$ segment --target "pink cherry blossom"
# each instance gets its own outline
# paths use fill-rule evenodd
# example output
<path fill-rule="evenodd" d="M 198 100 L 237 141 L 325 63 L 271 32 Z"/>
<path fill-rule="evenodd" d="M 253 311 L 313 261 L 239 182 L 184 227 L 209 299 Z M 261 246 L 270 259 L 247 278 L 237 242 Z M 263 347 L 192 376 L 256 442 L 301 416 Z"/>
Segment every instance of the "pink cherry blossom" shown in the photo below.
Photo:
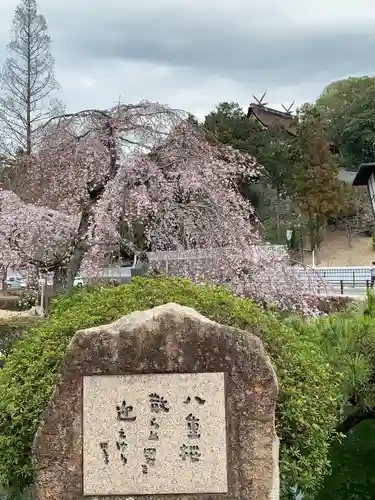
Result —
<path fill-rule="evenodd" d="M 125 221 L 130 228 L 134 222 L 143 223 L 148 249 L 152 251 L 151 265 L 155 270 L 166 271 L 161 251 L 177 251 L 180 257 L 168 263 L 168 272 L 189 277 L 197 282 L 207 281 L 227 286 L 237 294 L 249 296 L 262 303 L 293 311 L 311 312 L 309 299 L 314 280 L 306 284 L 298 280 L 286 257 L 263 245 L 253 225 L 255 215 L 252 205 L 242 197 L 238 189 L 238 180 L 246 178 L 249 182 L 260 176 L 262 169 L 254 158 L 222 145 L 207 142 L 202 130 L 188 122 L 184 114 L 157 103 L 142 102 L 135 105 L 120 105 L 108 110 L 89 110 L 55 119 L 46 124 L 40 148 L 30 161 L 26 183 L 36 203 L 26 204 L 12 192 L 0 191 L 0 248 L 4 261 L 19 265 L 26 263 L 53 271 L 64 285 L 70 286 L 79 269 L 89 278 L 96 277 L 110 260 L 113 248 L 124 238 L 119 229 Z"/>

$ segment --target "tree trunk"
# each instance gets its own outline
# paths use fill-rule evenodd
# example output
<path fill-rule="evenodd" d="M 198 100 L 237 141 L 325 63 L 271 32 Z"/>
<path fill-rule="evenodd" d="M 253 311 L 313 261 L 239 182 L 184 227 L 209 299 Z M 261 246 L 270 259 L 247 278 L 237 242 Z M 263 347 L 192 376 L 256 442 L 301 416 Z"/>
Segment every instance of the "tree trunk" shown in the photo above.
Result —
<path fill-rule="evenodd" d="M 318 213 L 315 217 L 315 262 L 318 266 L 320 263 L 320 251 L 322 239 L 321 219 Z"/>
<path fill-rule="evenodd" d="M 54 289 L 56 293 L 61 293 L 70 291 L 73 288 L 74 280 L 80 268 L 83 259 L 87 250 L 87 246 L 84 240 L 88 230 L 90 217 L 90 211 L 84 211 L 82 214 L 80 224 L 78 230 L 78 237 L 69 261 L 66 262 L 66 265 L 58 267 L 54 271 Z"/>
<path fill-rule="evenodd" d="M 320 249 L 322 240 L 322 222 L 321 218 L 319 214 L 316 214 L 315 221 L 316 242 L 316 246 L 318 250 Z"/>
<path fill-rule="evenodd" d="M 5 266 L 1 268 L 2 276 L 2 292 L 5 293 L 7 292 L 7 276 L 8 266 Z"/>
<path fill-rule="evenodd" d="M 27 160 L 29 161 L 31 154 L 32 147 L 31 134 L 31 29 L 30 8 L 28 11 L 28 22 L 27 31 L 28 29 L 27 38 L 28 42 L 27 51 L 27 86 L 26 93 L 27 91 L 26 114 L 26 148 Z"/>
<path fill-rule="evenodd" d="M 277 198 L 276 217 L 277 235 L 277 244 L 280 244 L 281 237 L 280 222 L 280 201 L 281 203 L 280 191 L 281 190 L 277 189 Z"/>
<path fill-rule="evenodd" d="M 58 294 L 70 291 L 73 288 L 74 280 L 78 273 L 83 259 L 86 252 L 86 249 L 79 245 L 77 245 L 73 253 L 71 260 L 65 266 L 55 269 L 54 274 L 54 291 Z"/>
<path fill-rule="evenodd" d="M 104 130 L 107 136 L 108 140 L 103 139 L 103 143 L 108 150 L 109 160 L 109 171 L 104 180 L 97 183 L 92 182 L 88 183 L 87 188 L 89 199 L 88 203 L 82 207 L 82 212 L 80 221 L 76 236 L 71 242 L 64 255 L 49 262 L 31 259 L 30 263 L 44 267 L 46 271 L 53 272 L 54 276 L 54 291 L 58 293 L 70 291 L 73 287 L 74 279 L 80 268 L 83 259 L 88 249 L 87 238 L 88 232 L 94 209 L 101 198 L 109 181 L 115 178 L 118 168 L 116 145 L 116 138 L 115 129 L 110 122 L 106 122 Z"/>
<path fill-rule="evenodd" d="M 348 219 L 346 222 L 346 228 L 347 234 L 348 246 L 351 250 L 355 229 L 354 224 L 351 222 L 349 218 Z"/>
<path fill-rule="evenodd" d="M 347 435 L 351 429 L 363 421 L 368 420 L 375 420 L 375 412 L 372 408 L 366 411 L 359 409 L 350 415 L 336 427 L 336 431 L 343 434 Z"/>
<path fill-rule="evenodd" d="M 309 212 L 308 219 L 309 238 L 310 240 L 310 248 L 311 252 L 314 250 L 316 245 L 315 234 L 314 219 L 312 214 L 310 213 Z"/>

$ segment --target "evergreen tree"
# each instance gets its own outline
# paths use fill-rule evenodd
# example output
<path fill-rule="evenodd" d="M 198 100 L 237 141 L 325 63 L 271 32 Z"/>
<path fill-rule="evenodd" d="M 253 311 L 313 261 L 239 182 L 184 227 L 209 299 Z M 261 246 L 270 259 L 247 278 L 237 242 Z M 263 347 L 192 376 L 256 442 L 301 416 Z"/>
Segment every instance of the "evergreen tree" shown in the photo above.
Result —
<path fill-rule="evenodd" d="M 0 146 L 4 154 L 10 159 L 14 160 L 24 155 L 28 158 L 38 142 L 41 127 L 47 119 L 61 111 L 61 103 L 52 97 L 58 86 L 54 74 L 54 60 L 50 52 L 51 39 L 47 33 L 47 26 L 45 18 L 38 13 L 38 8 L 35 0 L 22 0 L 16 9 L 13 21 L 12 39 L 8 46 L 9 55 L 0 74 Z"/>
<path fill-rule="evenodd" d="M 297 203 L 300 211 L 307 216 L 310 239 L 312 249 L 319 248 L 322 238 L 321 231 L 328 217 L 339 211 L 341 199 L 340 192 L 340 184 L 338 178 L 338 167 L 336 158 L 330 151 L 329 144 L 321 115 L 314 106 L 305 103 L 300 110 L 299 132 L 296 141 L 294 152 L 295 165 L 290 188 L 290 195 Z"/>

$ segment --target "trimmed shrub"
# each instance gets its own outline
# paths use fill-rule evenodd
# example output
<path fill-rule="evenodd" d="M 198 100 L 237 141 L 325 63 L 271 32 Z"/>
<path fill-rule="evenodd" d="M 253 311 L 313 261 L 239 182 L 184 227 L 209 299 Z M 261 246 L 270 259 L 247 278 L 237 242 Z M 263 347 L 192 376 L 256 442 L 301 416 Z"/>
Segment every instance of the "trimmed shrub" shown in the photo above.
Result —
<path fill-rule="evenodd" d="M 15 342 L 20 339 L 25 331 L 36 324 L 41 321 L 40 317 L 33 315 L 28 316 L 22 316 L 0 317 L 0 355 L 7 355 L 10 351 Z"/>
<path fill-rule="evenodd" d="M 112 322 L 122 316 L 137 310 L 143 310 L 170 302 L 175 302 L 195 309 L 215 321 L 247 330 L 259 336 L 264 342 L 276 369 L 280 387 L 280 396 L 277 411 L 278 432 L 281 439 L 281 453 L 280 460 L 282 489 L 286 499 L 292 486 L 297 485 L 305 491 L 313 490 L 330 467 L 327 458 L 332 432 L 335 423 L 336 409 L 340 398 L 339 383 L 319 345 L 302 332 L 283 324 L 272 312 L 265 312 L 250 300 L 236 297 L 224 288 L 194 285 L 186 279 L 176 278 L 136 278 L 126 286 L 89 288 L 75 290 L 68 295 L 52 300 L 50 317 L 26 332 L 7 358 L 4 368 L 0 373 L 0 485 L 27 486 L 34 480 L 30 457 L 30 447 L 42 415 L 49 401 L 67 344 L 77 330 Z"/>

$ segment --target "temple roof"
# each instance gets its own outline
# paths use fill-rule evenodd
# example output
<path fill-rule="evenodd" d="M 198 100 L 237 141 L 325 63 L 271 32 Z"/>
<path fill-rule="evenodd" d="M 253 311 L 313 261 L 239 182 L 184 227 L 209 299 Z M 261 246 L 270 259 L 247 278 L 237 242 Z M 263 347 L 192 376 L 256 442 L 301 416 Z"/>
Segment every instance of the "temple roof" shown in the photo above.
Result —
<path fill-rule="evenodd" d="M 284 112 L 267 107 L 263 104 L 259 104 L 251 103 L 248 109 L 247 117 L 253 116 L 264 126 L 268 128 L 269 127 L 280 125 L 291 135 L 296 136 L 297 134 L 298 118 L 290 113 Z"/>

